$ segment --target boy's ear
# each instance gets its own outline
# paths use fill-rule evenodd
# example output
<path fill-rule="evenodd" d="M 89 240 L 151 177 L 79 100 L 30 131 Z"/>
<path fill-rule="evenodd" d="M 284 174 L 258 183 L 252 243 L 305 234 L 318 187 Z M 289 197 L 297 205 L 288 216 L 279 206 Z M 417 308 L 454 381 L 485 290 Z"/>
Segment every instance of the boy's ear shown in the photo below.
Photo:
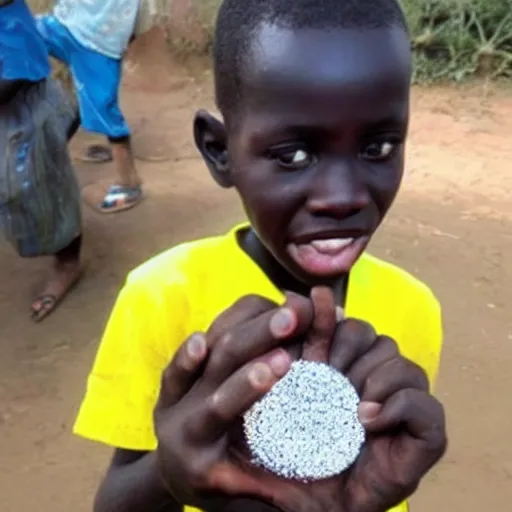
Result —
<path fill-rule="evenodd" d="M 226 129 L 223 123 L 218 120 L 206 111 L 201 110 L 196 113 L 194 121 L 194 137 L 196 145 L 202 156 L 212 176 L 219 185 L 225 188 L 229 188 L 233 186 L 229 164 Z"/>

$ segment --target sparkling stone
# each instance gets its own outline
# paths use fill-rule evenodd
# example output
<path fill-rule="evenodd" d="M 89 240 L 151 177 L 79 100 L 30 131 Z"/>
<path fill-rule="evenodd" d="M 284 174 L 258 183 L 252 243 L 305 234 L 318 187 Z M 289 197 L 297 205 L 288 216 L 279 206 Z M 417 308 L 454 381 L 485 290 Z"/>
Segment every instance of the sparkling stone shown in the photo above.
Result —
<path fill-rule="evenodd" d="M 359 401 L 358 394 L 348 379 L 335 369 L 323 363 L 304 361 L 298 361 L 293 363 L 288 373 L 259 401 L 244 415 L 244 430 L 247 443 L 253 457 L 253 463 L 285 478 L 299 480 L 306 482 L 328 478 L 342 473 L 354 463 L 358 456 L 365 439 L 365 431 L 358 418 L 357 412 Z"/>

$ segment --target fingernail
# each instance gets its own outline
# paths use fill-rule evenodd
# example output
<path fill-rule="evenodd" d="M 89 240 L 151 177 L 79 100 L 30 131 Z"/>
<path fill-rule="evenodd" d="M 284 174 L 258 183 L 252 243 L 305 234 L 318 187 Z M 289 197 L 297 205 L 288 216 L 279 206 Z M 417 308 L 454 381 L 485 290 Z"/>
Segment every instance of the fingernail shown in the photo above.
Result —
<path fill-rule="evenodd" d="M 368 424 L 375 420 L 378 416 L 380 412 L 382 407 L 380 404 L 373 402 L 362 402 L 359 404 L 358 413 L 360 422 L 364 425 Z"/>
<path fill-rule="evenodd" d="M 258 387 L 268 385 L 271 381 L 272 377 L 272 373 L 270 369 L 266 364 L 260 363 L 256 363 L 250 371 L 249 374 L 249 379 L 252 384 Z"/>
<path fill-rule="evenodd" d="M 280 351 L 273 355 L 270 359 L 268 364 L 275 374 L 276 376 L 281 377 L 285 375 L 290 368 L 291 364 L 291 358 L 289 354 L 284 350 L 280 350 Z"/>
<path fill-rule="evenodd" d="M 272 318 L 270 322 L 270 329 L 274 335 L 279 336 L 286 335 L 289 331 L 293 324 L 294 318 L 294 314 L 290 309 L 286 308 L 281 308 Z"/>
<path fill-rule="evenodd" d="M 344 310 L 342 307 L 338 306 L 336 306 L 336 320 L 337 322 L 341 322 L 344 318 Z"/>
<path fill-rule="evenodd" d="M 203 336 L 199 334 L 194 334 L 189 340 L 187 346 L 187 351 L 189 355 L 195 359 L 199 359 L 203 357 L 206 350 L 206 341 Z"/>

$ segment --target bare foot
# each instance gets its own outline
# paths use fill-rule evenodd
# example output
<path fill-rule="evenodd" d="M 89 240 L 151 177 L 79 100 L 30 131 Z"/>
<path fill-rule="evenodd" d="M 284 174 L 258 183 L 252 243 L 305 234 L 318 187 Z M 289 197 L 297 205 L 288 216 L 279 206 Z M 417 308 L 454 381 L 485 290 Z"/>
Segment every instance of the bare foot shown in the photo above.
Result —
<path fill-rule="evenodd" d="M 32 319 L 36 322 L 40 322 L 56 309 L 62 300 L 80 279 L 82 270 L 79 260 L 63 263 L 56 260 L 53 267 L 51 274 L 44 288 L 32 305 Z"/>

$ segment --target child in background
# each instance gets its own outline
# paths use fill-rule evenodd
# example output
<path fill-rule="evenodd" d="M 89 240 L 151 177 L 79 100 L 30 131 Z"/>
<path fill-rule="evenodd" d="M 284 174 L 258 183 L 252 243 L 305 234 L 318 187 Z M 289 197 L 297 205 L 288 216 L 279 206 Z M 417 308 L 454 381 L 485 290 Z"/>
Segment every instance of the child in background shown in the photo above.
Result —
<path fill-rule="evenodd" d="M 7 237 L 22 257 L 53 256 L 54 260 L 52 271 L 38 298 L 32 303 L 32 318 L 38 322 L 52 312 L 80 277 L 81 226 L 80 193 L 67 148 L 67 143 L 79 126 L 77 113 L 61 88 L 49 78 L 50 68 L 48 53 L 31 14 L 23 0 L 0 0 L 0 222 Z"/>
<path fill-rule="evenodd" d="M 406 500 L 445 451 L 446 441 L 442 406 L 430 395 L 438 370 L 442 342 L 441 307 L 428 287 L 403 270 L 368 254 L 365 249 L 393 203 L 401 183 L 409 118 L 411 51 L 405 20 L 396 0 L 223 0 L 217 20 L 214 54 L 216 100 L 223 120 L 201 110 L 194 118 L 195 143 L 219 186 L 236 188 L 249 220 L 228 233 L 177 246 L 131 272 L 112 312 L 88 382 L 87 391 L 74 428 L 76 434 L 114 447 L 114 456 L 96 497 L 95 512 L 176 512 L 193 507 L 209 511 L 281 510 L 285 512 L 406 512 Z M 232 434 L 240 417 L 285 374 L 295 357 L 325 361 L 348 376 L 361 394 L 360 419 L 369 434 L 362 454 L 352 468 L 338 478 L 307 484 L 283 480 L 254 468 L 243 452 L 236 452 Z M 336 308 L 343 307 L 346 320 L 336 323 Z"/>
<path fill-rule="evenodd" d="M 130 142 L 130 131 L 119 107 L 119 90 L 121 83 L 123 58 L 133 34 L 139 6 L 139 0 L 58 0 L 52 13 L 38 17 L 38 28 L 45 41 L 51 56 L 65 63 L 71 70 L 80 109 L 80 120 L 84 129 L 105 135 L 110 143 L 118 177 L 118 181 L 109 188 L 102 202 L 96 206 L 104 213 L 112 213 L 126 210 L 137 205 L 142 197 L 141 181 L 136 170 Z M 89 150 L 89 159 L 95 161 L 103 161 L 102 146 L 92 146 Z"/>

